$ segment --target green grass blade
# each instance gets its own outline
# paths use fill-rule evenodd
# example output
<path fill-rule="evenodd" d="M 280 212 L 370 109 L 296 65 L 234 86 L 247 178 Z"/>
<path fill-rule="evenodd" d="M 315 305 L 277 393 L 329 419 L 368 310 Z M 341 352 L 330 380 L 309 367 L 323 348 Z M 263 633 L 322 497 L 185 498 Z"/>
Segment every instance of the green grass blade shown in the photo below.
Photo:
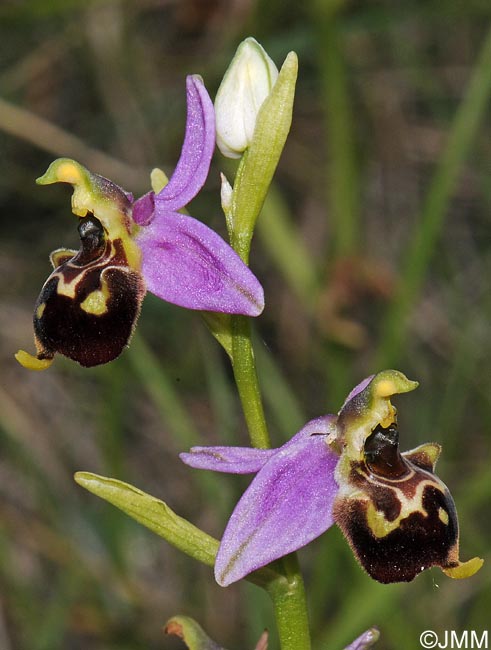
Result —
<path fill-rule="evenodd" d="M 201 436 L 192 419 L 188 414 L 183 402 L 166 373 L 164 368 L 153 354 L 141 335 L 137 334 L 132 339 L 131 346 L 128 351 L 128 357 L 142 384 L 149 393 L 174 439 L 177 450 L 186 451 L 193 446 L 203 444 Z M 210 500 L 222 511 L 229 511 L 229 491 L 225 488 L 222 477 L 210 472 L 193 472 L 193 479 L 199 485 Z"/>
<path fill-rule="evenodd" d="M 326 107 L 326 132 L 328 145 L 329 167 L 329 218 L 334 234 L 334 249 L 337 256 L 353 255 L 357 248 L 360 231 L 359 222 L 359 208 L 358 175 L 354 137 L 354 122 L 348 85 L 348 81 L 342 46 L 342 33 L 335 3 L 330 3 L 318 12 L 319 25 L 318 30 L 318 53 L 322 86 Z"/>
<path fill-rule="evenodd" d="M 381 368 L 393 365 L 401 354 L 401 346 L 408 327 L 409 314 L 417 299 L 422 286 L 439 237 L 444 226 L 446 213 L 459 172 L 472 144 L 489 103 L 491 91 L 491 28 L 484 41 L 465 95 L 455 116 L 448 138 L 447 144 L 431 182 L 421 214 L 409 245 L 396 296 L 388 311 L 383 328 L 380 347 L 374 367 Z"/>
<path fill-rule="evenodd" d="M 317 272 L 312 257 L 305 245 L 297 228 L 290 215 L 287 201 L 282 196 L 277 187 L 272 185 L 265 202 L 262 213 L 262 217 L 257 223 L 257 231 L 263 247 L 288 284 L 302 302 L 307 309 L 311 310 L 319 291 L 319 282 Z"/>

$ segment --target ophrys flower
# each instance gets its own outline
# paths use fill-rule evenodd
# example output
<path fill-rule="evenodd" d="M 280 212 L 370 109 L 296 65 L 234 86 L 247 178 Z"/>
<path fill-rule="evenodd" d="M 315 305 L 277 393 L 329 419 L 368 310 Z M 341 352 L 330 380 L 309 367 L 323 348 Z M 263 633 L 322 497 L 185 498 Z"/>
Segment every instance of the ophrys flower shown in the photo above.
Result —
<path fill-rule="evenodd" d="M 163 173 L 153 173 L 154 190 L 137 201 L 116 184 L 69 159 L 57 159 L 37 182 L 43 184 L 62 182 L 73 185 L 72 212 L 79 217 L 80 251 L 60 249 L 50 255 L 54 270 L 43 287 L 35 307 L 34 321 L 36 357 L 21 350 L 16 357 L 22 365 L 32 369 L 42 369 L 49 366 L 55 354 L 60 353 L 88 367 L 110 361 L 119 355 L 131 337 L 146 290 L 169 302 L 191 309 L 257 316 L 265 306 L 262 287 L 250 270 L 223 239 L 200 221 L 179 212 L 198 192 L 206 180 L 215 144 L 215 123 L 213 105 L 200 77 L 195 75 L 187 78 L 187 116 L 186 133 L 180 159 L 168 184 L 162 181 Z"/>

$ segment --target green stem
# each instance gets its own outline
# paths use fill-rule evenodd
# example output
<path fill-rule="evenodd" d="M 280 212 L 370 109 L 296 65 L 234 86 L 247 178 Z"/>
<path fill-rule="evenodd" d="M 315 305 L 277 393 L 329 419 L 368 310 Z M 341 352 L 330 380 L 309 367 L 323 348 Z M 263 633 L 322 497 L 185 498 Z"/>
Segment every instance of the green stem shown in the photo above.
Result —
<path fill-rule="evenodd" d="M 232 340 L 232 350 L 231 359 L 236 383 L 251 442 L 254 447 L 263 448 L 271 447 L 270 440 L 265 418 L 251 338 L 251 328 L 249 319 L 240 315 L 231 316 Z M 254 229 L 254 224 L 260 210 L 260 204 L 254 213 L 246 213 L 247 219 L 243 216 L 244 210 L 237 212 L 237 205 L 232 213 L 231 246 L 248 266 L 252 236 Z M 241 160 L 236 175 L 234 192 L 242 184 L 247 167 L 248 151 L 246 151 Z"/>
<path fill-rule="evenodd" d="M 232 316 L 232 360 L 234 375 L 249 433 L 251 443 L 254 447 L 267 448 L 271 447 L 263 408 L 251 339 L 251 329 L 249 319 L 243 316 Z"/>
<path fill-rule="evenodd" d="M 278 563 L 281 575 L 264 586 L 272 601 L 279 635 L 281 650 L 311 650 L 309 625 L 304 585 L 296 554 L 291 554 Z M 232 316 L 232 360 L 234 375 L 249 433 L 251 444 L 256 447 L 267 448 L 271 446 L 264 413 L 252 346 L 250 320 L 243 316 Z M 236 248 L 247 261 L 250 242 L 243 248 L 236 242 Z"/>
<path fill-rule="evenodd" d="M 295 553 L 282 559 L 284 577 L 279 578 L 270 582 L 266 589 L 272 601 L 280 640 L 280 646 L 282 650 L 310 650 L 311 646 L 308 616 L 303 580 Z"/>
<path fill-rule="evenodd" d="M 269 582 L 265 587 L 272 601 L 278 629 L 281 650 L 310 650 L 310 634 L 303 578 L 299 569 L 296 554 L 291 554 L 280 561 L 278 569 L 281 576 Z M 232 319 L 232 353 L 234 374 L 251 440 L 252 446 L 267 448 L 271 446 L 265 420 L 252 346 L 250 323 L 247 318 L 235 315 Z"/>
<path fill-rule="evenodd" d="M 272 601 L 279 634 L 281 650 L 310 650 L 310 634 L 304 586 L 295 553 L 282 559 L 278 570 L 282 576 L 269 582 L 265 587 Z M 232 319 L 232 352 L 234 375 L 248 428 L 252 446 L 266 448 L 271 447 L 265 420 L 256 370 L 251 339 L 250 323 L 247 318 L 235 315 Z"/>
<path fill-rule="evenodd" d="M 256 222 L 263 205 L 290 127 L 298 63 L 295 53 L 290 53 L 285 60 L 273 89 L 261 107 L 257 118 L 253 139 L 248 149 L 243 155 L 236 174 L 230 205 L 225 208 L 231 244 L 246 265 L 249 261 L 250 248 Z M 303 583 L 295 554 L 274 563 L 280 574 L 263 586 L 272 598 L 282 650 L 310 650 L 310 640 L 306 601 Z M 271 446 L 264 413 L 252 345 L 250 320 L 243 316 L 237 315 L 231 317 L 232 344 L 230 353 L 235 378 L 252 446 L 266 449 Z"/>

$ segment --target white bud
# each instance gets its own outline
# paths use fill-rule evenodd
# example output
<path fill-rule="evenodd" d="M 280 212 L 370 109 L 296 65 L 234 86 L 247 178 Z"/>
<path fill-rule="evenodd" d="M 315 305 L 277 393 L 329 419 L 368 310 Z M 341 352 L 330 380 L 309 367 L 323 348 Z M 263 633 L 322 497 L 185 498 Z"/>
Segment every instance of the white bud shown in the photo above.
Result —
<path fill-rule="evenodd" d="M 251 142 L 254 132 L 258 111 L 274 85 L 278 76 L 278 71 L 274 63 L 260 44 L 254 38 L 249 37 L 240 44 L 234 57 L 223 79 L 216 96 L 215 103 L 217 138 L 217 145 L 224 156 L 232 158 L 239 158 Z"/>
<path fill-rule="evenodd" d="M 225 174 L 221 173 L 221 203 L 222 209 L 225 215 L 229 236 L 233 231 L 233 216 L 232 207 L 233 189 L 226 177 Z"/>
<path fill-rule="evenodd" d="M 225 175 L 226 174 L 221 173 L 221 202 L 222 208 L 225 213 L 229 212 L 231 210 L 232 202 L 233 189 Z"/>

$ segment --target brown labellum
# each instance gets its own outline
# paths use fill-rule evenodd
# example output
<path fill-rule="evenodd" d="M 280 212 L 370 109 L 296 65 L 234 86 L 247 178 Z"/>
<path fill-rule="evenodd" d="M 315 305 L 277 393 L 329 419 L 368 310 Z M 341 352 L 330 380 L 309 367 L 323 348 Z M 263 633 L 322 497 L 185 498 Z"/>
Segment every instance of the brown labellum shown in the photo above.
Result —
<path fill-rule="evenodd" d="M 38 360 L 52 359 L 55 353 L 60 353 L 88 367 L 106 363 L 116 358 L 128 343 L 139 315 L 146 288 L 140 273 L 129 267 L 123 243 L 120 239 L 111 239 L 107 236 L 101 223 L 97 218 L 90 214 L 79 221 L 80 251 L 61 250 L 53 252 L 51 259 L 55 269 L 44 285 L 36 303 L 34 315 L 34 326 Z"/>
<path fill-rule="evenodd" d="M 459 565 L 458 554 L 458 521 L 454 502 L 446 486 L 433 472 L 440 449 L 438 445 L 428 444 L 403 454 L 399 453 L 397 427 L 393 424 L 386 428 L 378 426 L 365 442 L 363 460 L 348 460 L 344 465 L 345 477 L 334 507 L 334 518 L 348 540 L 358 560 L 370 576 L 382 583 L 410 581 L 422 571 L 432 566 L 438 566 L 450 570 Z"/>

